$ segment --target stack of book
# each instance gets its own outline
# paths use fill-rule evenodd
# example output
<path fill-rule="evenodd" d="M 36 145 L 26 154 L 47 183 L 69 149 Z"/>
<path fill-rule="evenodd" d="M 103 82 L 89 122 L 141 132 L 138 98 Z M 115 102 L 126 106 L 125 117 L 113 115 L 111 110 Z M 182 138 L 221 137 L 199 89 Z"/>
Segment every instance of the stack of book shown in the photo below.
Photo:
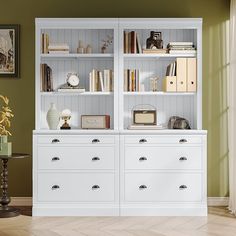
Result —
<path fill-rule="evenodd" d="M 167 49 L 143 49 L 143 53 L 146 54 L 166 54 L 167 53 Z"/>
<path fill-rule="evenodd" d="M 48 53 L 49 39 L 49 35 L 45 33 L 42 33 L 41 36 L 41 52 L 44 53 Z"/>
<path fill-rule="evenodd" d="M 138 33 L 134 31 L 129 32 L 125 31 L 124 32 L 124 53 L 142 53 L 142 51 L 140 39 Z"/>
<path fill-rule="evenodd" d="M 193 42 L 170 42 L 167 46 L 168 52 L 171 54 L 191 54 L 196 53 L 196 49 L 193 44 Z"/>
<path fill-rule="evenodd" d="M 124 91 L 132 92 L 139 91 L 140 91 L 140 87 L 139 70 L 135 69 L 125 69 L 124 72 Z"/>
<path fill-rule="evenodd" d="M 49 92 L 53 91 L 53 84 L 52 73 L 52 69 L 46 64 L 42 64 L 40 65 L 41 75 L 41 91 L 44 92 Z"/>
<path fill-rule="evenodd" d="M 166 76 L 175 76 L 176 74 L 176 62 L 177 61 L 173 62 L 167 66 L 166 72 Z"/>
<path fill-rule="evenodd" d="M 114 85 L 113 80 L 114 74 L 113 76 L 113 71 L 109 69 L 104 69 L 106 70 L 101 71 L 94 69 L 89 74 L 89 91 L 92 92 L 99 92 L 97 91 L 105 92 L 109 92 L 113 91 L 113 87 Z"/>
<path fill-rule="evenodd" d="M 69 45 L 67 44 L 60 43 L 60 44 L 58 43 L 56 44 L 49 44 L 48 47 L 48 53 L 51 54 L 68 54 L 69 52 Z"/>

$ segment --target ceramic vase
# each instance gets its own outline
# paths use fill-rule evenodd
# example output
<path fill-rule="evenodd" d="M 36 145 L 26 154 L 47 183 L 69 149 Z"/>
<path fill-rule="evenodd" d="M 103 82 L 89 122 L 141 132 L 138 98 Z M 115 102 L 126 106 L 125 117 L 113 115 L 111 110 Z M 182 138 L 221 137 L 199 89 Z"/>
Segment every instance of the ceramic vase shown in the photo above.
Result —
<path fill-rule="evenodd" d="M 12 143 L 10 142 L 8 142 L 8 136 L 6 135 L 0 135 L 0 155 L 4 155 L 9 156 L 12 154 Z"/>
<path fill-rule="evenodd" d="M 57 111 L 56 107 L 54 103 L 51 103 L 51 106 L 47 113 L 47 116 L 46 117 L 49 128 L 49 129 L 54 130 L 56 130 L 58 126 L 60 120 L 60 116 L 58 110 Z"/>

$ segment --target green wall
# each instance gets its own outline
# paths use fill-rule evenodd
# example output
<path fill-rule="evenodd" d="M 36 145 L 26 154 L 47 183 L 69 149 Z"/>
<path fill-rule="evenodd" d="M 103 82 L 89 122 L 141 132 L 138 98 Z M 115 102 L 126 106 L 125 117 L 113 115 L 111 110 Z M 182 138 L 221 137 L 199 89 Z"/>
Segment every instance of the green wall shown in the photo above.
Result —
<path fill-rule="evenodd" d="M 15 114 L 12 126 L 13 135 L 11 139 L 13 143 L 13 148 L 15 152 L 21 152 L 32 153 L 32 131 L 34 128 L 34 104 L 35 100 L 34 95 L 35 91 L 34 84 L 34 41 L 35 37 L 34 32 L 34 21 L 35 17 L 202 17 L 204 22 L 203 29 L 203 123 L 204 129 L 208 129 L 208 196 L 224 196 L 228 194 L 227 139 L 226 126 L 227 128 L 227 119 L 226 86 L 228 71 L 227 39 L 229 14 L 229 0 L 171 0 L 167 1 L 163 0 L 150 0 L 146 2 L 135 0 L 121 0 L 117 1 L 109 0 L 90 1 L 76 0 L 65 1 L 57 0 L 42 0 L 38 1 L 26 0 L 13 0 L 9 1 L 1 1 L 1 5 L 0 24 L 21 24 L 20 63 L 21 79 L 0 78 L 0 94 L 7 95 L 10 99 L 10 104 Z M 9 164 L 9 191 L 11 196 L 32 196 L 32 162 L 30 158 L 23 160 L 12 160 Z"/>

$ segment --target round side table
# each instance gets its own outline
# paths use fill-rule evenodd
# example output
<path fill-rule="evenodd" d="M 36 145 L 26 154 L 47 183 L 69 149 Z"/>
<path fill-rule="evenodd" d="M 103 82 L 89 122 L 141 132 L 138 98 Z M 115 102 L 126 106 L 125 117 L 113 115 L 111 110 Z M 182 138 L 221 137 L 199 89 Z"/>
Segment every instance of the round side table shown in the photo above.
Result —
<path fill-rule="evenodd" d="M 0 155 L 0 160 L 1 158 L 2 165 L 1 182 L 2 196 L 0 199 L 0 205 L 1 203 L 0 212 L 0 218 L 5 218 L 12 217 L 20 215 L 20 210 L 12 207 L 9 207 L 8 205 L 11 201 L 10 197 L 8 195 L 8 171 L 7 166 L 8 160 L 14 159 L 18 159 L 27 157 L 31 156 L 28 154 L 18 153 L 14 153 L 10 156 L 8 156 Z"/>

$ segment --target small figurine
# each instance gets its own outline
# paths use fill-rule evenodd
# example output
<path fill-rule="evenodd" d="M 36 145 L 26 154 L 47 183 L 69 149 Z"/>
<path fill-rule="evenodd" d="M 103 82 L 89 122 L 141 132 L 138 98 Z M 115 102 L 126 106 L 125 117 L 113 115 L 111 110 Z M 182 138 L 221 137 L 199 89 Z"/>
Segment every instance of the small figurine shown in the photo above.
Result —
<path fill-rule="evenodd" d="M 62 111 L 61 115 L 61 119 L 65 121 L 64 122 L 62 126 L 61 125 L 60 129 L 71 129 L 71 128 L 68 123 L 67 121 L 70 120 L 71 116 L 71 111 L 68 109 L 66 109 Z"/>
<path fill-rule="evenodd" d="M 86 48 L 86 52 L 87 54 L 91 54 L 92 52 L 92 48 L 90 44 L 88 44 Z"/>
<path fill-rule="evenodd" d="M 105 40 L 106 39 L 102 40 L 103 44 L 101 48 L 101 52 L 104 53 L 105 53 L 105 52 L 109 45 L 111 45 L 113 42 L 113 37 L 109 35 L 107 35 L 107 39 Z"/>
<path fill-rule="evenodd" d="M 163 43 L 162 36 L 161 32 L 150 31 L 152 32 L 150 32 L 150 36 L 146 41 L 146 49 L 163 49 Z"/>
<path fill-rule="evenodd" d="M 84 51 L 83 41 L 79 40 L 79 45 L 77 49 L 77 53 L 83 54 L 85 50 Z"/>

